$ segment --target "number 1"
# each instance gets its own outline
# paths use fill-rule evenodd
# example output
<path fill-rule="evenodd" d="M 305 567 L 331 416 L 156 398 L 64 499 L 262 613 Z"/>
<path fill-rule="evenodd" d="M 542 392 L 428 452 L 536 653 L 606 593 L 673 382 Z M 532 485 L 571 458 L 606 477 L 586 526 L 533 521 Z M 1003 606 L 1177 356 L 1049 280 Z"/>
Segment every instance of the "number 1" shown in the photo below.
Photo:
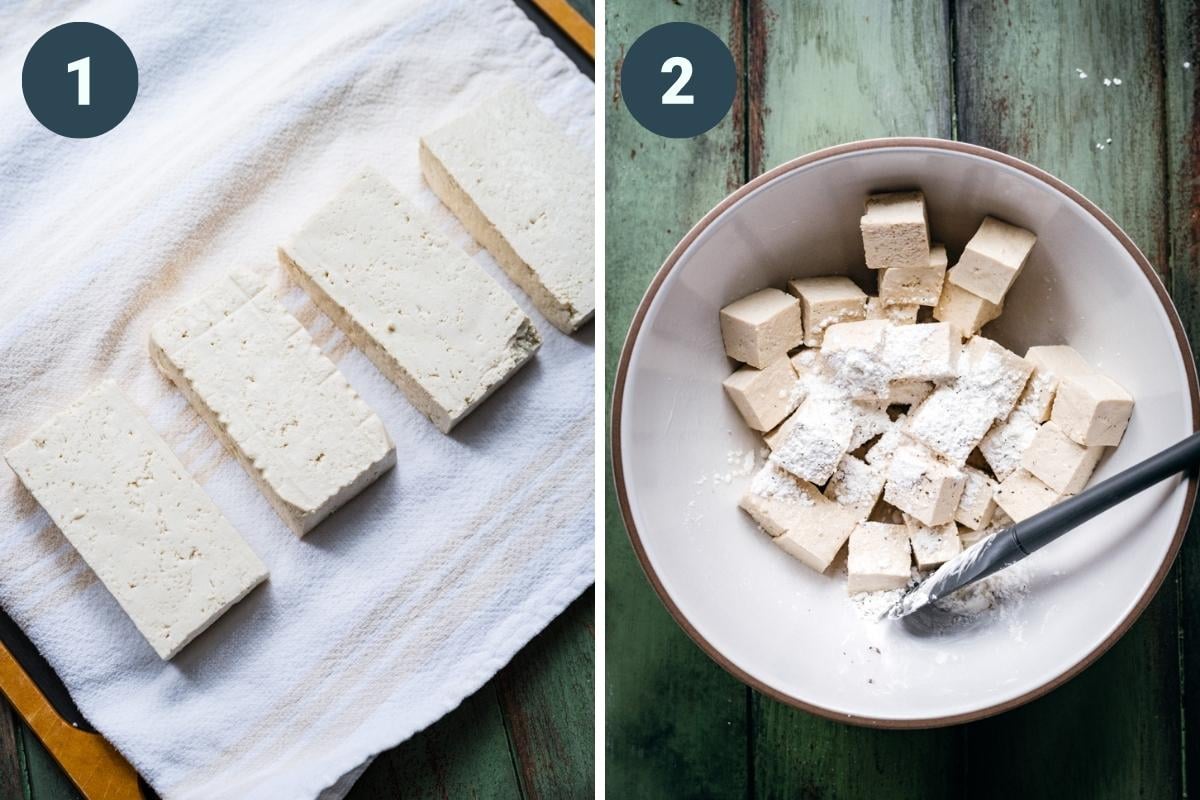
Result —
<path fill-rule="evenodd" d="M 78 90 L 77 105 L 84 106 L 90 105 L 90 57 L 84 57 L 84 58 L 71 62 L 67 66 L 67 73 L 78 72 Z"/>
<path fill-rule="evenodd" d="M 693 95 L 684 95 L 678 94 L 687 84 L 690 80 L 693 70 L 691 62 L 684 57 L 676 56 L 667 59 L 663 64 L 660 71 L 664 73 L 669 73 L 679 68 L 679 76 L 662 97 L 662 104 L 672 104 L 691 105 L 695 103 Z"/>

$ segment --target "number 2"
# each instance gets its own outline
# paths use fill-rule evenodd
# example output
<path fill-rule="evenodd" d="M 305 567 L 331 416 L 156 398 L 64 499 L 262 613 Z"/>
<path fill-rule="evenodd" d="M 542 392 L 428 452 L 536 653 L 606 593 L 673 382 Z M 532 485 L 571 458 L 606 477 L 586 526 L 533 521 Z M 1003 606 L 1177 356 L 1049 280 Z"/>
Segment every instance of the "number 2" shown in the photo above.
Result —
<path fill-rule="evenodd" d="M 663 74 L 673 72 L 677 67 L 679 71 L 679 76 L 662 97 L 662 105 L 689 105 L 694 104 L 694 96 L 689 94 L 683 96 L 679 93 L 687 84 L 690 80 L 693 70 L 691 62 L 686 58 L 679 56 L 667 58 L 660 70 Z"/>
<path fill-rule="evenodd" d="M 90 57 L 85 57 L 69 63 L 66 68 L 68 73 L 74 72 L 78 73 L 77 83 L 78 87 L 77 101 L 77 105 L 84 106 L 90 105 Z"/>

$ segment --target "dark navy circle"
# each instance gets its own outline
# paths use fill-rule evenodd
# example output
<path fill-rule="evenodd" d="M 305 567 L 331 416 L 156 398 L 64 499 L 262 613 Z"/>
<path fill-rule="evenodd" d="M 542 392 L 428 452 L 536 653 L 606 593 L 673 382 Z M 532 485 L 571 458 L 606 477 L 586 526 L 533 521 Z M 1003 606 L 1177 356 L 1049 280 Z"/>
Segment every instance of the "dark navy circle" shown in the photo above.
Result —
<path fill-rule="evenodd" d="M 130 111 L 138 93 L 138 70 L 133 54 L 121 38 L 105 27 L 89 22 L 71 22 L 53 28 L 36 41 L 26 57 L 22 73 L 22 87 L 27 106 L 41 124 L 61 136 L 73 138 L 91 138 L 105 133 L 120 123 Z"/>
<path fill-rule="evenodd" d="M 643 33 L 631 46 L 621 66 L 621 94 L 629 111 L 642 126 L 661 136 L 673 138 L 690 138 L 706 132 L 720 122 L 730 110 L 736 93 L 737 75 L 732 54 L 724 42 L 710 30 L 692 23 L 673 22 L 659 25 Z"/>

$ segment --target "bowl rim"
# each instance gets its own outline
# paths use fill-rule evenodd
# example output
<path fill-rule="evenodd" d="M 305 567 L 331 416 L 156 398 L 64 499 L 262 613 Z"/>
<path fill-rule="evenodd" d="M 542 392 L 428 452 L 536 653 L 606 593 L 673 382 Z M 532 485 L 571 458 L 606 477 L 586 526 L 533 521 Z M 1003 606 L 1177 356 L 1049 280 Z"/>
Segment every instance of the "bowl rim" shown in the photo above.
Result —
<path fill-rule="evenodd" d="M 624 474 L 621 429 L 625 385 L 631 357 L 648 310 L 670 272 L 693 242 L 735 203 L 783 175 L 818 162 L 851 153 L 892 148 L 927 148 L 983 158 L 1021 171 L 1060 192 L 1096 218 L 1128 252 L 1154 290 L 1171 325 L 1183 360 L 1191 399 L 1193 429 L 1200 429 L 1200 393 L 1191 347 L 1175 307 L 1162 282 L 1143 253 L 1117 223 L 1080 192 L 1039 167 L 999 151 L 970 143 L 926 137 L 887 137 L 855 141 L 817 150 L 779 165 L 749 181 L 725 197 L 687 232 L 657 271 L 634 314 L 621 351 L 615 376 L 611 407 L 611 461 L 617 498 L 624 525 L 642 570 L 672 618 L 710 659 L 743 683 L 776 700 L 824 718 L 857 726 L 896 729 L 912 729 L 942 727 L 980 720 L 1018 707 L 1052 692 L 1090 666 L 1130 629 L 1157 593 L 1175 561 L 1190 520 L 1200 480 L 1195 473 L 1188 477 L 1184 507 L 1167 553 L 1155 575 L 1135 605 L 1106 638 L 1074 664 L 1036 688 L 1014 698 L 972 711 L 949 715 L 915 718 L 894 718 L 846 715 L 801 699 L 769 685 L 734 664 L 696 630 L 665 589 L 646 552 L 632 515 Z"/>

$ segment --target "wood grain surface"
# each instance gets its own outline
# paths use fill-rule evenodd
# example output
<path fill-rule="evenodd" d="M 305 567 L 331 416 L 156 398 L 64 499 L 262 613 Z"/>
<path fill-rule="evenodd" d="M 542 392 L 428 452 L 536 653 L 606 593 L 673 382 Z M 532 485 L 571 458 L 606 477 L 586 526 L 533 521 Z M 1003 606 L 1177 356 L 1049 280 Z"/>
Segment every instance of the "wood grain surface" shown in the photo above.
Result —
<path fill-rule="evenodd" d="M 1192 2 L 989 0 L 838 2 L 834 0 L 745 0 L 731 4 L 613 1 L 608 4 L 607 235 L 608 388 L 630 318 L 650 278 L 685 230 L 736 184 L 797 155 L 840 142 L 880 135 L 932 135 L 979 143 L 1033 162 L 1079 188 L 1125 228 L 1163 275 L 1190 332 L 1200 332 L 1200 145 L 1196 69 L 1182 66 L 1200 56 L 1200 13 Z M 1189 536 L 1179 563 L 1144 616 L 1111 651 L 1076 679 L 1041 700 L 990 720 L 942 730 L 905 732 L 859 729 L 818 719 L 740 687 L 691 643 L 661 608 L 635 561 L 615 503 L 607 505 L 607 786 L 612 797 L 921 798 L 1177 798 L 1200 790 L 1200 542 Z M 642 130 L 615 98 L 620 56 L 641 32 L 668 19 L 697 22 L 719 33 L 743 64 L 741 101 L 716 131 L 694 140 L 664 142 Z"/>

